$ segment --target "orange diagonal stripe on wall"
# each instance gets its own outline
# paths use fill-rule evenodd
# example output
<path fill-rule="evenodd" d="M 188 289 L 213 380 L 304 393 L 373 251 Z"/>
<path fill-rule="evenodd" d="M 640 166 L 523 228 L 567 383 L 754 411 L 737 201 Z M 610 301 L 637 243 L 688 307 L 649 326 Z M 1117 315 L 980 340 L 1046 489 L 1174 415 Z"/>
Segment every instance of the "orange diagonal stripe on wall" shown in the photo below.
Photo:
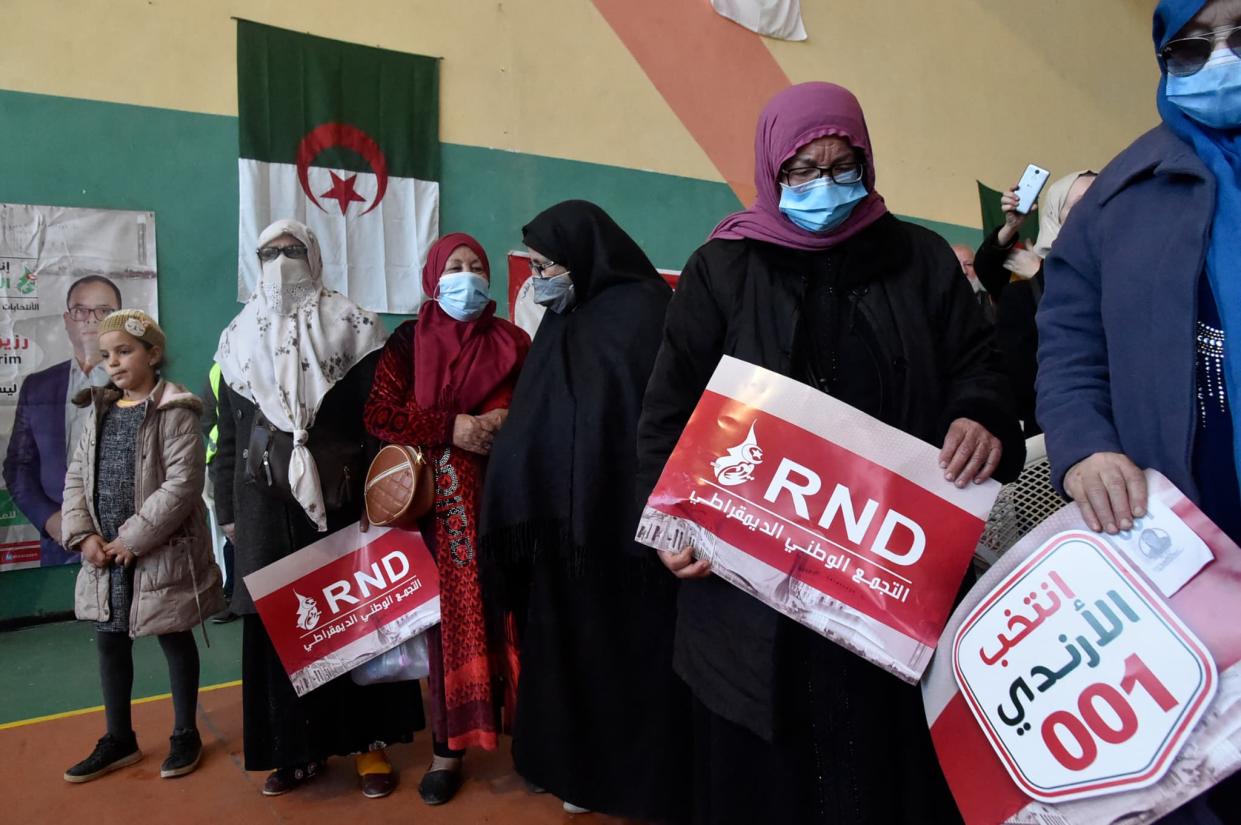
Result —
<path fill-rule="evenodd" d="M 707 0 L 594 0 L 594 4 L 643 69 L 651 81 L 742 202 L 748 205 L 753 198 L 753 137 L 758 115 L 768 99 L 791 82 L 764 44 L 761 37 L 717 15 Z"/>

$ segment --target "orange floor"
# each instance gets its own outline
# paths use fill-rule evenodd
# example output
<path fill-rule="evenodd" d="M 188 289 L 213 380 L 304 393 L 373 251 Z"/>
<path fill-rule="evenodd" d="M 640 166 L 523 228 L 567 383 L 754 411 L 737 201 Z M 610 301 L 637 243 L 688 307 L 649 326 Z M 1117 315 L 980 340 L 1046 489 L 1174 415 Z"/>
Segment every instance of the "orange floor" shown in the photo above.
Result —
<path fill-rule="evenodd" d="M 422 734 L 414 744 L 393 748 L 390 754 L 403 782 L 389 798 L 368 801 L 359 793 L 351 759 L 332 759 L 327 774 L 308 786 L 282 797 L 266 798 L 258 792 L 266 775 L 243 771 L 241 756 L 242 731 L 240 686 L 204 691 L 200 696 L 199 726 L 205 745 L 204 761 L 195 773 L 176 780 L 161 780 L 157 772 L 166 752 L 172 714 L 170 700 L 164 699 L 134 705 L 134 726 L 145 755 L 140 763 L 85 785 L 66 784 L 61 777 L 66 767 L 88 754 L 103 728 L 102 712 L 94 711 L 0 730 L 0 773 L 4 790 L 0 803 L 0 822 L 27 825 L 71 823 L 75 825 L 149 825 L 207 823 L 295 823 L 299 825 L 382 822 L 415 825 L 494 823 L 501 825 L 617 825 L 623 821 L 597 815 L 572 816 L 563 812 L 559 801 L 547 795 L 531 795 L 512 770 L 506 741 L 497 753 L 470 753 L 466 760 L 467 781 L 452 803 L 434 808 L 424 805 L 417 793 L 417 784 L 430 758 L 430 738 Z"/>

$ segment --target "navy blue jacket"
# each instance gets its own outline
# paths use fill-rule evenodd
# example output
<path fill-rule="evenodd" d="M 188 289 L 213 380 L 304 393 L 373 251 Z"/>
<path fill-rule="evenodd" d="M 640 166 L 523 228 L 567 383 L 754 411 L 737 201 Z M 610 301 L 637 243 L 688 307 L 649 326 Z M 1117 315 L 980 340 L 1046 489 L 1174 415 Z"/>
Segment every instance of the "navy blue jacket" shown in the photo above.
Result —
<path fill-rule="evenodd" d="M 39 530 L 41 539 L 41 564 L 45 566 L 61 564 L 79 558 L 55 542 L 44 530 L 45 522 L 61 508 L 67 467 L 65 420 L 71 362 L 65 361 L 25 377 L 20 390 L 13 429 L 3 464 L 3 477 L 7 488 L 21 511 Z"/>
<path fill-rule="evenodd" d="M 1143 135 L 1104 169 L 1070 215 L 1045 264 L 1046 286 L 1037 319 L 1040 336 L 1037 417 L 1045 431 L 1054 484 L 1062 488 L 1064 475 L 1075 463 L 1099 451 L 1123 452 L 1140 467 L 1157 469 L 1196 502 L 1199 498 L 1191 461 L 1195 428 L 1195 324 L 1198 314 L 1197 302 L 1215 201 L 1215 179 L 1190 146 L 1162 125 Z"/>

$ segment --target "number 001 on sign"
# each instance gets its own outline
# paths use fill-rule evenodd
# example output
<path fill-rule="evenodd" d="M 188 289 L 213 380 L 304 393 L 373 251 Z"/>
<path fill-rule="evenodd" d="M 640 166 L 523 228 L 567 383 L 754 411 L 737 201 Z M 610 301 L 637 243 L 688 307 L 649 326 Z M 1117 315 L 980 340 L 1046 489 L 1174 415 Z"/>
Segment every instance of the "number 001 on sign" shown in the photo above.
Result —
<path fill-rule="evenodd" d="M 1059 534 L 1010 574 L 965 620 L 953 643 L 954 674 L 964 697 L 1004 766 L 1022 791 L 1037 800 L 1054 803 L 1136 789 L 1159 781 L 1214 695 L 1219 677 L 1209 653 L 1107 540 L 1082 531 Z"/>

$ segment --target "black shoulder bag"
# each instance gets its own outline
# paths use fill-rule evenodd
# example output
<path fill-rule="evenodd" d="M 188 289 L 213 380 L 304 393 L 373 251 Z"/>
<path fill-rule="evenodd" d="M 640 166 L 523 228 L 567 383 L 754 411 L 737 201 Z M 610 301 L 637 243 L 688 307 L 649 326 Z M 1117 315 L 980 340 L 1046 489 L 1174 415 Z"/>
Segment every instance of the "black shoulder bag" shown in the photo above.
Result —
<path fill-rule="evenodd" d="M 246 481 L 271 497 L 289 503 L 298 503 L 289 484 L 289 469 L 294 437 L 273 424 L 257 409 L 248 446 L 244 454 Z M 359 441 L 321 439 L 312 436 L 307 445 L 317 467 L 321 485 L 325 509 L 330 512 L 360 501 L 360 487 L 365 475 L 365 444 Z"/>

